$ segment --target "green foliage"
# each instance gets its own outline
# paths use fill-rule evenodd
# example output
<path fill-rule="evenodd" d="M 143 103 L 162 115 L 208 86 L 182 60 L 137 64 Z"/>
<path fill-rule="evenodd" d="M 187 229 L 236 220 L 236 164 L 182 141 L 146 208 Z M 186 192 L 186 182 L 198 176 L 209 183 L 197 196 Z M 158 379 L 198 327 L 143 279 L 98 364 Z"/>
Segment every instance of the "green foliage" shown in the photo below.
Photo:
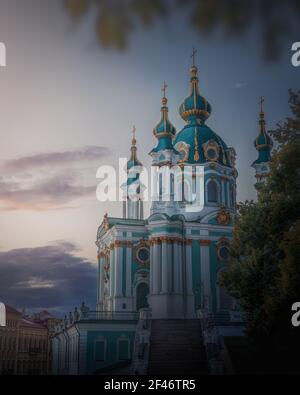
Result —
<path fill-rule="evenodd" d="M 271 132 L 279 147 L 273 153 L 270 165 L 270 174 L 266 184 L 261 187 L 257 202 L 246 202 L 239 205 L 237 218 L 233 241 L 231 247 L 231 263 L 228 270 L 223 275 L 221 282 L 239 302 L 247 317 L 247 335 L 257 345 L 265 350 L 272 350 L 287 358 L 287 351 L 290 356 L 296 347 L 295 336 L 295 330 L 291 324 L 291 307 L 293 303 L 300 300 L 300 143 L 299 139 L 300 129 L 300 93 L 290 91 L 290 101 L 293 118 L 289 118 L 276 130 Z"/>

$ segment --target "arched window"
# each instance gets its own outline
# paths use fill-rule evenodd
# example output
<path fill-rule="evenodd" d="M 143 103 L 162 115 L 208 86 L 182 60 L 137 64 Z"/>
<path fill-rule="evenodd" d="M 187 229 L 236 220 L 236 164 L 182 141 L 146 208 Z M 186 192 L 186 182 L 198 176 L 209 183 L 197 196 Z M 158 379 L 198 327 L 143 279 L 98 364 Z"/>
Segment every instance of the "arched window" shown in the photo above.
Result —
<path fill-rule="evenodd" d="M 159 158 L 159 160 L 160 162 L 165 161 L 165 157 L 162 153 Z"/>
<path fill-rule="evenodd" d="M 170 175 L 170 189 L 171 201 L 174 201 L 174 175 L 172 172 Z"/>
<path fill-rule="evenodd" d="M 218 186 L 215 180 L 210 180 L 207 185 L 207 192 L 208 202 L 211 203 L 218 203 Z"/>
<path fill-rule="evenodd" d="M 162 174 L 160 172 L 159 177 L 159 198 L 160 202 L 162 200 L 163 186 Z"/>

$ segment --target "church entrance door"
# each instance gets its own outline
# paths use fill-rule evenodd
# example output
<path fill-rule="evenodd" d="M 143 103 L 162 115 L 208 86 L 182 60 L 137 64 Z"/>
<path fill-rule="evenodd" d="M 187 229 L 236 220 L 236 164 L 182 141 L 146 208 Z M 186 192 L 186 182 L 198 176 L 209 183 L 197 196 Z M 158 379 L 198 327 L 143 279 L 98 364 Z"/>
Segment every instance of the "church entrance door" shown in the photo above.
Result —
<path fill-rule="evenodd" d="M 139 284 L 136 289 L 136 307 L 137 311 L 142 308 L 148 307 L 148 303 L 147 298 L 149 294 L 149 287 L 147 283 L 142 282 L 142 283 Z"/>

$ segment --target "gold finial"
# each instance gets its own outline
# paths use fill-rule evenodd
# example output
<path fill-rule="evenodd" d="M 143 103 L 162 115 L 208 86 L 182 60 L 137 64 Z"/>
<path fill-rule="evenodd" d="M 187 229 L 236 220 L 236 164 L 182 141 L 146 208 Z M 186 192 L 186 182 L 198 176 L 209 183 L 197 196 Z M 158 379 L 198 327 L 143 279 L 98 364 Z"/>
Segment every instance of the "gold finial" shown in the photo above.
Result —
<path fill-rule="evenodd" d="M 162 101 L 162 105 L 165 107 L 166 106 L 168 101 L 167 100 L 166 95 L 166 91 L 168 86 L 165 81 L 164 81 L 162 89 L 163 95 Z"/>
<path fill-rule="evenodd" d="M 166 96 L 166 91 L 168 86 L 165 81 L 164 81 L 162 89 L 164 99 Z"/>
<path fill-rule="evenodd" d="M 196 67 L 195 62 L 195 55 L 197 54 L 197 50 L 193 47 L 192 56 L 191 54 L 192 62 L 192 67 Z"/>
<path fill-rule="evenodd" d="M 263 113 L 264 112 L 263 109 L 263 104 L 265 100 L 261 95 L 259 102 L 260 106 L 260 112 Z"/>
<path fill-rule="evenodd" d="M 261 133 L 265 133 L 265 116 L 263 108 L 263 104 L 265 100 L 261 95 L 259 102 L 260 106 L 259 122 L 260 126 L 260 131 Z"/>
<path fill-rule="evenodd" d="M 132 141 L 132 145 L 135 146 L 136 144 L 136 128 L 137 127 L 133 126 L 132 133 L 133 136 Z"/>

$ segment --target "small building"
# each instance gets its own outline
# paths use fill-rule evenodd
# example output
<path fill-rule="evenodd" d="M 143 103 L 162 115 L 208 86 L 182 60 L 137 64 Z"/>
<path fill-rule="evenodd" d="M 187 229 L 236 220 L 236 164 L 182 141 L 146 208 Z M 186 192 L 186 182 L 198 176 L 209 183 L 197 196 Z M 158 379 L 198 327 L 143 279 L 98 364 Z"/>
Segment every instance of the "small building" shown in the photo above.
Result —
<path fill-rule="evenodd" d="M 6 326 L 0 326 L 0 374 L 5 375 L 11 374 L 16 375 L 31 375 L 50 374 L 52 362 L 52 339 L 54 327 L 60 321 L 46 311 L 41 312 L 32 316 L 28 316 L 22 313 L 10 306 L 6 305 Z"/>

